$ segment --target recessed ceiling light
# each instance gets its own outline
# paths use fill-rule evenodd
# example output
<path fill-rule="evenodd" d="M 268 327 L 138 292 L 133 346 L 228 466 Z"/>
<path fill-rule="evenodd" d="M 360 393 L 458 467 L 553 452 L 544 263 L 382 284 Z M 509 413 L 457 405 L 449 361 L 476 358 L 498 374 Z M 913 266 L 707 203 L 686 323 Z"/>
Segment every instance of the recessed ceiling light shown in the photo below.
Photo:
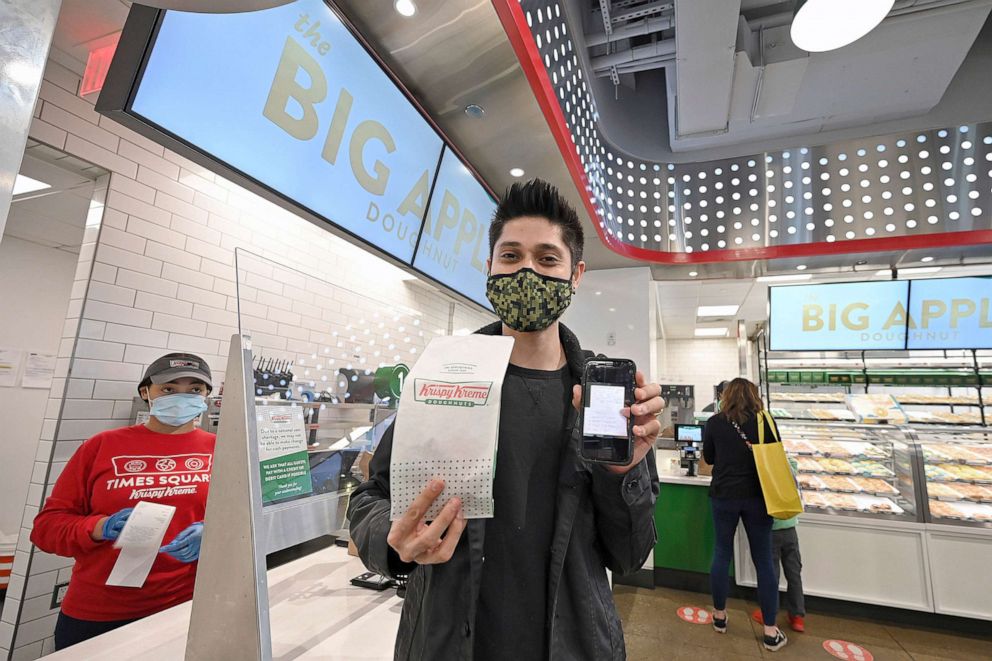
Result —
<path fill-rule="evenodd" d="M 728 328 L 696 328 L 693 333 L 697 337 L 724 337 L 728 336 Z"/>
<path fill-rule="evenodd" d="M 603 293 L 600 291 L 596 291 L 593 293 L 597 296 L 601 295 Z"/>
<path fill-rule="evenodd" d="M 719 317 L 735 315 L 739 309 L 739 305 L 716 305 L 712 306 L 699 306 L 697 310 L 697 317 L 701 317 L 714 316 Z"/>
<path fill-rule="evenodd" d="M 926 263 L 932 262 L 935 259 L 931 256 L 926 256 L 921 259 L 921 262 Z"/>
<path fill-rule="evenodd" d="M 800 281 L 810 280 L 812 278 L 812 274 L 796 274 L 792 275 L 766 276 L 757 277 L 759 278 L 755 279 L 759 282 L 777 282 Z"/>
<path fill-rule="evenodd" d="M 482 118 L 485 114 L 485 109 L 481 106 L 477 104 L 467 104 L 464 109 L 465 113 L 470 117 L 478 119 L 478 118 Z"/>
<path fill-rule="evenodd" d="M 805 265 L 798 265 L 795 270 L 802 271 L 806 270 L 807 266 Z"/>
<path fill-rule="evenodd" d="M 860 39 L 877 27 L 891 10 L 895 0 L 798 0 L 790 32 L 792 39 L 796 46 L 809 52 L 823 52 L 838 49 Z"/>
<path fill-rule="evenodd" d="M 612 307 L 608 309 L 610 312 L 615 312 L 616 310 L 615 308 Z"/>
<path fill-rule="evenodd" d="M 524 176 L 525 172 L 524 170 L 518 167 L 513 167 L 515 168 L 511 168 L 509 172 L 511 176 L 518 178 Z"/>
<path fill-rule="evenodd" d="M 691 277 L 697 277 L 699 272 L 693 271 L 689 273 L 690 278 Z"/>
<path fill-rule="evenodd" d="M 410 17 L 414 15 L 417 10 L 416 6 L 412 0 L 394 0 L 394 7 L 397 12 L 406 17 Z"/>
<path fill-rule="evenodd" d="M 12 196 L 33 192 L 45 189 L 52 187 L 49 184 L 23 175 L 18 174 L 16 176 L 12 192 Z"/>

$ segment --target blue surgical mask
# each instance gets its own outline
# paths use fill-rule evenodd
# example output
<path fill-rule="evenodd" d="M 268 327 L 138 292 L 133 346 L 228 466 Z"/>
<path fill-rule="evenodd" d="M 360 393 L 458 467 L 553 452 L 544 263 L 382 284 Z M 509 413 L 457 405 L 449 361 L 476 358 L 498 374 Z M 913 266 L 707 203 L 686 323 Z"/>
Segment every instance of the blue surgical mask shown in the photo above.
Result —
<path fill-rule="evenodd" d="M 169 426 L 180 427 L 200 416 L 207 408 L 205 397 L 194 393 L 176 393 L 178 394 L 163 395 L 151 401 L 150 414 L 164 424 Z"/>

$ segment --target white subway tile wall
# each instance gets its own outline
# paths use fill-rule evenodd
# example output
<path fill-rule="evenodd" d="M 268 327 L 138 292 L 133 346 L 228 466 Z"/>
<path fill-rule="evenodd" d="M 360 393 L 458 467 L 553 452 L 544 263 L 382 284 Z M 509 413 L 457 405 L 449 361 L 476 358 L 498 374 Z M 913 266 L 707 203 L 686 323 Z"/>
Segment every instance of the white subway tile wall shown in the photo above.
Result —
<path fill-rule="evenodd" d="M 416 311 L 426 331 L 447 331 L 452 306 L 460 323 L 475 329 L 493 318 L 424 286 L 403 282 L 398 271 L 373 255 L 95 113 L 91 103 L 76 96 L 80 76 L 50 58 L 30 136 L 111 171 L 101 223 L 86 233 L 79 261 L 51 398 L 55 401 L 43 425 L 42 439 L 20 537 L 29 538 L 31 519 L 67 460 L 83 440 L 102 430 L 127 425 L 137 382 L 149 361 L 170 350 L 200 352 L 214 370 L 216 384 L 223 381 L 230 335 L 237 331 L 238 294 L 243 314 L 250 315 L 254 342 L 268 351 L 291 349 L 297 359 L 333 338 L 331 329 L 358 323 L 386 307 Z M 0 653 L 33 660 L 51 646 L 56 610 L 47 609 L 49 594 L 24 593 L 26 584 L 44 586 L 66 579 L 71 561 L 32 549 L 16 551 L 11 584 L 21 588 L 8 592 L 0 628 Z M 238 288 L 234 249 L 239 247 L 285 266 L 274 283 L 271 264 Z M 386 356 L 386 342 L 375 362 Z"/>
<path fill-rule="evenodd" d="M 659 382 L 663 384 L 684 385 L 694 385 L 696 410 L 701 410 L 713 400 L 713 387 L 722 381 L 736 378 L 739 374 L 737 339 L 687 339 L 685 340 L 664 340 L 659 342 L 658 353 L 660 363 L 659 370 Z"/>

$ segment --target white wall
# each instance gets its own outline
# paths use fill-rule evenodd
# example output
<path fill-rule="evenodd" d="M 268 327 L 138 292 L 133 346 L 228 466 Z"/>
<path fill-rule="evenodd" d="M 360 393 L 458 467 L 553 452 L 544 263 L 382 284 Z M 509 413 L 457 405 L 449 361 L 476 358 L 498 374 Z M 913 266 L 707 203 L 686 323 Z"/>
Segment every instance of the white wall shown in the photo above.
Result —
<path fill-rule="evenodd" d="M 586 272 L 570 307 L 562 318 L 563 323 L 576 333 L 583 348 L 614 358 L 628 358 L 634 361 L 639 369 L 651 380 L 655 378 L 656 358 L 655 353 L 657 326 L 653 284 L 650 269 L 646 267 L 602 270 Z"/>
<path fill-rule="evenodd" d="M 216 382 L 223 381 L 229 340 L 236 330 L 238 305 L 233 251 L 240 247 L 329 283 L 371 295 L 387 304 L 417 312 L 425 327 L 447 329 L 452 298 L 419 286 L 406 286 L 398 269 L 384 267 L 381 259 L 280 208 L 94 112 L 92 104 L 76 96 L 80 76 L 49 59 L 30 136 L 110 171 L 109 192 L 102 217 L 88 221 L 62 335 L 55 383 L 49 395 L 21 529 L 8 594 L 0 624 L 0 657 L 13 649 L 15 658 L 32 659 L 51 650 L 56 610 L 49 608 L 53 585 L 68 578 L 72 561 L 40 552 L 29 543 L 31 521 L 66 462 L 83 440 L 100 431 L 127 424 L 135 385 L 148 362 L 167 351 L 184 350 L 200 353 L 213 367 Z M 284 330 L 278 322 L 290 283 L 269 282 L 265 291 L 249 288 L 241 293 L 258 321 L 268 321 L 274 337 Z M 363 297 L 338 290 L 334 297 L 335 324 L 361 323 Z M 457 301 L 459 323 L 475 329 L 493 318 Z M 298 326 L 291 337 L 304 342 L 321 342 L 320 333 L 303 337 Z M 66 412 L 58 418 L 64 398 Z"/>
<path fill-rule="evenodd" d="M 658 343 L 659 369 L 658 378 L 660 383 L 682 385 L 686 384 L 695 386 L 696 411 L 699 411 L 712 401 L 712 387 L 724 380 L 729 380 L 739 376 L 739 366 L 737 340 L 733 338 L 725 339 L 700 339 L 664 340 Z"/>
<path fill-rule="evenodd" d="M 4 311 L 5 320 L 0 325 L 0 347 L 55 354 L 58 350 L 77 258 L 75 254 L 7 236 L 0 243 L 0 310 Z M 48 397 L 48 390 L 22 388 L 18 386 L 0 389 L 0 418 L 3 422 L 3 432 L 0 436 L 0 537 L 0 544 L 16 542 Z"/>

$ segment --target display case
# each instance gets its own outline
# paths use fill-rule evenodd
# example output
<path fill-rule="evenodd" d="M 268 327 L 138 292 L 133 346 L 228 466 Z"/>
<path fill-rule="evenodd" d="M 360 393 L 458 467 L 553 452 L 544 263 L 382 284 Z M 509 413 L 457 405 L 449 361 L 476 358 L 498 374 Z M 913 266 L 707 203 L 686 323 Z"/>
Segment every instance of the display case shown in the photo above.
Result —
<path fill-rule="evenodd" d="M 778 420 L 785 451 L 796 460 L 800 485 L 806 510 L 812 512 L 907 521 L 919 520 L 916 484 L 914 473 L 914 446 L 904 430 L 899 427 Z"/>
<path fill-rule="evenodd" d="M 943 428 L 919 429 L 914 431 L 919 448 L 923 468 L 927 515 L 926 521 L 932 523 L 992 528 L 992 431 L 981 429 L 964 430 L 947 427 Z"/>
<path fill-rule="evenodd" d="M 915 426 L 950 425 L 976 426 L 992 424 L 992 396 L 987 387 L 992 380 L 989 368 L 992 363 L 992 352 L 987 350 L 965 351 L 883 351 L 781 352 L 760 350 L 762 390 L 775 417 L 806 420 L 857 421 L 858 417 L 848 406 L 847 397 L 851 395 L 891 395 L 903 412 L 908 423 Z"/>

